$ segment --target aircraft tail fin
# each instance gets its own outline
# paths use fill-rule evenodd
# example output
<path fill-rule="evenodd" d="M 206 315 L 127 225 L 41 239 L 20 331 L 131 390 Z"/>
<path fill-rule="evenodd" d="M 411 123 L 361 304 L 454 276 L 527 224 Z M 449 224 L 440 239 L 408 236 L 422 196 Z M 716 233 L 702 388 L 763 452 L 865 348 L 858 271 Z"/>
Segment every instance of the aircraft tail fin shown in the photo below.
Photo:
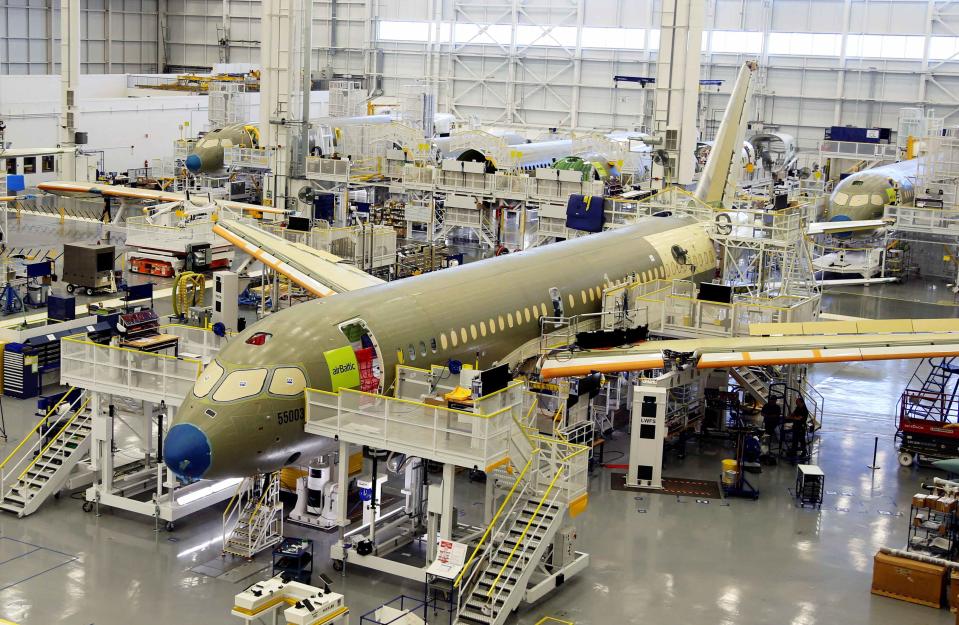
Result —
<path fill-rule="evenodd" d="M 741 154 L 752 86 L 752 77 L 758 66 L 755 61 L 747 61 L 741 68 L 734 86 L 711 151 L 695 192 L 696 197 L 705 203 L 715 206 L 721 205 L 732 198 L 741 169 Z"/>

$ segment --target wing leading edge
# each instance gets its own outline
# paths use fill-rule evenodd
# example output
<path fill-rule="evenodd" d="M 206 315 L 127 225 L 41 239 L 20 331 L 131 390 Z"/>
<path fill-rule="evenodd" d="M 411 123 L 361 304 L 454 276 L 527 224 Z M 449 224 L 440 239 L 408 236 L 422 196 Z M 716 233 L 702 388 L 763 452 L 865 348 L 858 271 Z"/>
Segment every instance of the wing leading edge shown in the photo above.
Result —
<path fill-rule="evenodd" d="M 71 197 L 112 197 L 131 200 L 165 202 L 183 201 L 187 199 L 186 195 L 182 193 L 133 188 L 121 185 L 114 185 L 69 181 L 54 181 L 37 184 L 37 188 L 51 194 Z M 254 212 L 271 214 L 284 215 L 288 212 L 282 209 L 226 200 L 218 200 L 218 204 L 227 208 L 240 212 Z"/>
<path fill-rule="evenodd" d="M 959 356 L 959 320 L 894 320 L 924 327 L 923 321 L 929 321 L 929 331 L 879 331 L 836 334 L 815 334 L 818 330 L 829 331 L 825 327 L 817 329 L 815 323 L 801 324 L 809 328 L 804 334 L 790 334 L 783 336 L 753 336 L 652 341 L 621 349 L 593 350 L 556 354 L 544 359 L 540 375 L 546 379 L 586 375 L 594 371 L 609 373 L 663 368 L 667 351 L 693 355 L 697 368 L 703 369 L 757 365 L 781 365 Z M 783 327 L 800 324 L 777 324 Z"/>
<path fill-rule="evenodd" d="M 340 257 L 297 243 L 291 242 L 256 227 L 228 219 L 221 219 L 213 228 L 214 232 L 267 266 L 285 276 L 317 297 L 326 297 L 337 293 L 356 290 L 384 282 L 347 263 Z"/>

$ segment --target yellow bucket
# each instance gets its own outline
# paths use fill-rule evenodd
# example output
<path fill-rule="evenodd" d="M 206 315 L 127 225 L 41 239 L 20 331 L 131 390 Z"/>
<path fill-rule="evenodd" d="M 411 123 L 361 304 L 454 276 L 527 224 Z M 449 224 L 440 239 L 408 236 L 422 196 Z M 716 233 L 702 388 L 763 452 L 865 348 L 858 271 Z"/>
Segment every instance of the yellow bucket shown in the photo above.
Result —
<path fill-rule="evenodd" d="M 734 459 L 722 459 L 722 482 L 727 485 L 731 485 L 735 483 L 738 476 L 738 462 Z"/>

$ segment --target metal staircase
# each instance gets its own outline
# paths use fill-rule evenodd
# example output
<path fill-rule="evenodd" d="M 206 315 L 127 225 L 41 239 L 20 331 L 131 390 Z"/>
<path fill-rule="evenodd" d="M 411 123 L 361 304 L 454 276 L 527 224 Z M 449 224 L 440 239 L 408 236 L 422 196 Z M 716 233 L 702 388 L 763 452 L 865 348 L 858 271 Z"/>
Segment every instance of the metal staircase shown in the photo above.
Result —
<path fill-rule="evenodd" d="M 33 513 L 52 495 L 58 493 L 75 467 L 89 453 L 92 413 L 86 409 L 91 397 L 83 392 L 65 404 L 63 400 L 72 394 L 72 388 L 37 424 L 32 430 L 0 465 L 0 509 L 11 512 L 23 517 Z M 35 433 L 40 434 L 33 445 L 26 444 Z"/>
<path fill-rule="evenodd" d="M 730 376 L 759 404 L 765 404 L 768 400 L 771 380 L 762 367 L 746 366 L 741 367 L 733 367 L 729 369 Z"/>
<path fill-rule="evenodd" d="M 279 498 L 280 485 L 278 472 L 265 476 L 244 479 L 239 485 L 236 493 L 229 503 L 223 514 L 223 552 L 251 560 L 256 554 L 282 541 L 283 525 L 283 508 Z"/>
<path fill-rule="evenodd" d="M 454 623 L 462 625 L 502 625 L 523 600 L 533 601 L 556 586 L 558 576 L 569 578 L 588 563 L 588 555 L 576 552 L 575 558 L 563 563 L 553 543 L 566 520 L 567 508 L 575 515 L 585 507 L 587 447 L 536 434 L 529 428 L 519 426 L 522 438 L 511 443 L 510 458 L 525 465 L 454 584 L 458 591 L 457 609 Z"/>
<path fill-rule="evenodd" d="M 959 381 L 959 366 L 956 362 L 956 357 L 945 357 L 941 358 L 932 358 L 920 363 L 907 386 L 909 390 L 909 400 L 904 406 L 906 415 L 913 418 L 947 421 L 957 406 L 955 397 Z M 923 367 L 924 362 L 928 362 L 930 369 L 925 378 L 920 377 L 920 371 Z"/>
<path fill-rule="evenodd" d="M 490 625 L 503 623 L 509 614 L 519 606 L 534 570 L 545 555 L 557 531 L 565 519 L 565 511 L 560 506 L 524 499 L 518 514 L 510 527 L 504 529 L 502 538 L 469 594 L 461 604 L 456 623 L 468 625 Z"/>

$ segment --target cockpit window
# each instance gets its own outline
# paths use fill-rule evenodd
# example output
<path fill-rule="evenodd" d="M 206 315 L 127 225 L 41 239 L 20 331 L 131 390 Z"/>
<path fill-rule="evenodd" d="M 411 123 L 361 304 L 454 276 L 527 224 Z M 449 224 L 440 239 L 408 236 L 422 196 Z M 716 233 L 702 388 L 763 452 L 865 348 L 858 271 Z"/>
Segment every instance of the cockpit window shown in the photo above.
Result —
<path fill-rule="evenodd" d="M 862 186 L 864 183 L 864 181 L 862 180 L 856 180 L 851 183 L 851 186 Z"/>
<path fill-rule="evenodd" d="M 305 389 L 306 385 L 306 381 L 303 372 L 299 368 L 291 367 L 278 367 L 274 373 L 269 388 L 269 393 L 277 395 L 292 396 L 297 395 Z"/>
<path fill-rule="evenodd" d="M 264 369 L 253 369 L 236 371 L 229 373 L 211 397 L 215 401 L 233 401 L 256 395 L 262 391 L 268 371 Z"/>
<path fill-rule="evenodd" d="M 854 207 L 863 206 L 869 203 L 869 194 L 859 194 L 857 195 L 853 195 L 849 203 L 850 207 Z"/>
<path fill-rule="evenodd" d="M 195 383 L 193 391 L 195 396 L 200 398 L 204 397 L 210 392 L 222 375 L 224 370 L 216 361 L 212 361 L 201 373 Z"/>
<path fill-rule="evenodd" d="M 846 205 L 848 201 L 848 194 L 841 192 L 836 192 L 833 198 L 834 203 L 838 205 Z"/>
<path fill-rule="evenodd" d="M 246 341 L 247 344 L 259 346 L 264 345 L 271 337 L 272 339 L 272 334 L 263 332 L 257 332 L 248 338 Z"/>

